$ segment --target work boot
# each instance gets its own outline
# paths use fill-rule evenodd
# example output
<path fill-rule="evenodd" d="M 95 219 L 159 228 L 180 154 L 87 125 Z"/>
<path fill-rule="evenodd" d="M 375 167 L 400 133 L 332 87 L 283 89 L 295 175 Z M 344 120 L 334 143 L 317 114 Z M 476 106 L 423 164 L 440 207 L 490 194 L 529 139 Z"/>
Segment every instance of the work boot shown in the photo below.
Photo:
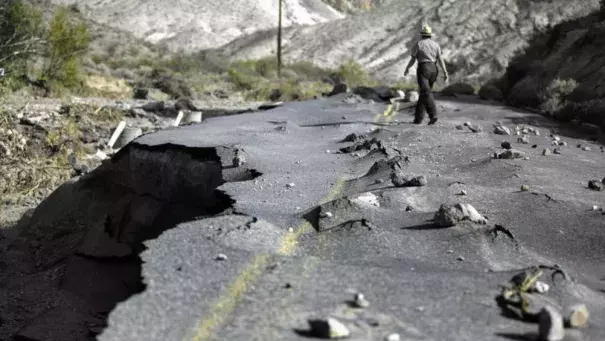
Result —
<path fill-rule="evenodd" d="M 438 120 L 438 118 L 434 117 L 433 119 L 432 117 L 429 121 L 428 125 L 432 125 L 436 123 Z"/>

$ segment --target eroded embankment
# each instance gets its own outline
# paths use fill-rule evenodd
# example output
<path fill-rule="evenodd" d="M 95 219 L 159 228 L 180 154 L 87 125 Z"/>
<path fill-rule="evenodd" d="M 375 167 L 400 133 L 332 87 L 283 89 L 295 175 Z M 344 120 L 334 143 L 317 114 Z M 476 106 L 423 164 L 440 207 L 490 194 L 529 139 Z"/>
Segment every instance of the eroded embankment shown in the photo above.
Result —
<path fill-rule="evenodd" d="M 153 147 L 131 143 L 112 159 L 90 174 L 61 186 L 29 216 L 22 219 L 17 228 L 20 234 L 7 248 L 2 294 L 7 300 L 1 300 L 2 324 L 1 340 L 13 335 L 22 340 L 92 340 L 104 327 L 107 316 L 117 303 L 142 290 L 140 252 L 144 250 L 143 242 L 157 237 L 163 232 L 183 222 L 216 215 L 232 207 L 233 200 L 216 188 L 228 181 L 247 181 L 261 174 L 241 167 L 224 177 L 223 165 L 216 148 L 186 148 L 169 144 Z"/>

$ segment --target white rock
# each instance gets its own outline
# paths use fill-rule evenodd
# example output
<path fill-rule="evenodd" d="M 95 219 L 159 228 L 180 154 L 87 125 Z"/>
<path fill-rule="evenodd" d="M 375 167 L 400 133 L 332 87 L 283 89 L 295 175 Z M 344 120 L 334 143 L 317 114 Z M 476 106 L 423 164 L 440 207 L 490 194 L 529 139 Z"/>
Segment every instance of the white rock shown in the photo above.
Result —
<path fill-rule="evenodd" d="M 540 340 L 547 341 L 560 341 L 564 339 L 565 333 L 562 315 L 554 308 L 549 306 L 545 306 L 540 312 L 539 317 L 539 336 Z"/>
<path fill-rule="evenodd" d="M 218 254 L 215 259 L 221 261 L 227 260 L 229 258 L 224 254 Z"/>
<path fill-rule="evenodd" d="M 587 326 L 590 315 L 588 309 L 585 304 L 577 304 L 568 308 L 569 312 L 567 315 L 567 320 L 571 328 L 581 328 Z"/>
<path fill-rule="evenodd" d="M 332 339 L 336 339 L 345 338 L 350 336 L 350 332 L 348 328 L 343 324 L 339 321 L 334 318 L 330 317 L 331 318 L 324 319 L 308 320 L 313 335 L 318 337 Z"/>
<path fill-rule="evenodd" d="M 288 188 L 292 188 L 296 186 L 295 183 L 289 183 L 285 186 Z"/>
<path fill-rule="evenodd" d="M 550 287 L 548 284 L 541 281 L 537 281 L 534 285 L 532 289 L 536 292 L 542 294 L 544 294 L 548 292 L 550 288 Z"/>
<path fill-rule="evenodd" d="M 459 204 L 458 206 L 460 207 L 464 216 L 466 217 L 471 221 L 476 223 L 485 224 L 488 222 L 486 220 L 472 205 L 468 204 Z"/>
<path fill-rule="evenodd" d="M 365 308 L 369 306 L 370 305 L 368 301 L 367 301 L 362 293 L 356 293 L 354 299 L 355 306 L 359 308 Z"/>
<path fill-rule="evenodd" d="M 553 137 L 554 141 L 559 142 L 561 140 L 559 136 L 555 136 Z"/>
<path fill-rule="evenodd" d="M 369 193 L 364 193 L 351 200 L 362 205 L 369 205 L 377 207 L 380 207 L 380 203 L 377 196 L 375 194 L 368 192 Z"/>
<path fill-rule="evenodd" d="M 324 212 L 326 213 L 322 213 L 322 217 L 328 218 L 332 218 L 333 216 L 334 215 L 330 212 Z"/>
<path fill-rule="evenodd" d="M 401 339 L 399 334 L 395 333 L 391 334 L 389 334 L 389 335 L 385 337 L 385 341 L 400 341 Z"/>

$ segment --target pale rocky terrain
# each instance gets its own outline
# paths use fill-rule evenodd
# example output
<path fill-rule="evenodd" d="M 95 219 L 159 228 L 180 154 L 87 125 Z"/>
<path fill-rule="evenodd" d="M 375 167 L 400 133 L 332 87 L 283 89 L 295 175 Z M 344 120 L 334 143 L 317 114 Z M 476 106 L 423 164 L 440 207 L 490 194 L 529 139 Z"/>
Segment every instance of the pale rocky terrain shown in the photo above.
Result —
<path fill-rule="evenodd" d="M 331 67 L 338 66 L 343 60 L 354 59 L 371 70 L 373 74 L 387 80 L 396 80 L 402 76 L 407 63 L 411 46 L 418 37 L 417 33 L 423 23 L 429 23 L 433 28 L 436 40 L 442 44 L 445 58 L 450 63 L 450 72 L 454 77 L 468 81 L 487 78 L 495 72 L 502 72 L 515 51 L 523 47 L 535 32 L 570 18 L 587 15 L 598 7 L 598 0 L 571 2 L 562 0 L 533 2 L 512 0 L 500 1 L 485 0 L 471 1 L 412 0 L 408 1 L 389 1 L 371 11 L 348 17 L 342 20 L 306 27 L 298 27 L 287 30 L 284 36 L 285 46 L 284 52 L 286 60 L 309 60 L 322 66 Z M 257 58 L 271 54 L 274 48 L 275 32 L 262 32 L 243 37 L 222 48 L 226 55 L 235 58 Z M 408 80 L 413 80 L 414 71 Z"/>
<path fill-rule="evenodd" d="M 154 0 L 101 0 L 50 0 L 55 4 L 76 4 L 87 18 L 122 29 L 150 42 L 157 43 L 165 43 L 175 50 L 184 49 L 189 51 L 216 47 L 227 43 L 234 39 L 257 31 L 277 27 L 278 0 L 182 0 L 176 1 Z M 300 25 L 311 25 L 342 18 L 342 14 L 319 0 L 285 0 L 283 26 Z"/>

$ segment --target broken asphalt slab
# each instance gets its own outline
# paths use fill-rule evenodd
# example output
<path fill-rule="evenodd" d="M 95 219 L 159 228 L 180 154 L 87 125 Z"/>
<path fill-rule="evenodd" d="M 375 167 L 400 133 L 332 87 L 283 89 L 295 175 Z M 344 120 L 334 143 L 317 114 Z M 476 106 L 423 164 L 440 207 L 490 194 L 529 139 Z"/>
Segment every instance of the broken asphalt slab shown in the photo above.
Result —
<path fill-rule="evenodd" d="M 412 117 L 401 111 L 393 117 L 383 115 L 386 105 L 369 103 L 347 104 L 339 96 L 307 102 L 288 103 L 268 111 L 209 119 L 197 125 L 168 129 L 139 137 L 109 162 L 73 184 L 65 185 L 36 209 L 29 222 L 20 224 L 25 234 L 40 239 L 35 256 L 42 267 L 49 268 L 66 261 L 73 265 L 76 250 L 98 255 L 87 231 L 131 246 L 142 258 L 141 272 L 143 288 L 109 312 L 108 325 L 97 340 L 195 340 L 304 339 L 308 319 L 332 315 L 351 330 L 350 340 L 360 340 L 397 333 L 410 340 L 507 340 L 503 335 L 535 332 L 537 327 L 503 316 L 494 298 L 512 274 L 533 264 L 557 264 L 569 271 L 576 282 L 551 284 L 553 295 L 563 301 L 586 303 L 591 313 L 590 327 L 580 332 L 594 339 L 605 338 L 605 266 L 603 215 L 586 209 L 603 202 L 602 193 L 588 190 L 586 180 L 603 178 L 604 155 L 576 150 L 561 156 L 544 157 L 538 152 L 550 144 L 548 139 L 533 138 L 542 148 L 519 145 L 514 147 L 530 156 L 530 160 L 492 159 L 493 154 L 500 151 L 501 137 L 488 130 L 477 133 L 455 130 L 455 126 L 468 121 L 488 127 L 497 121 L 512 127 L 512 120 L 533 119 L 542 130 L 543 117 L 484 104 L 440 99 L 442 118 L 436 126 L 411 125 Z M 469 203 L 488 219 L 486 224 L 462 223 L 452 227 L 440 227 L 432 220 L 441 204 Z M 338 151 L 356 142 L 343 140 L 352 133 L 374 137 L 386 147 L 398 149 L 397 156 L 373 150 L 358 156 Z M 427 176 L 428 186 L 397 188 L 390 183 L 391 159 L 405 160 L 395 167 L 406 176 Z M 372 305 L 361 312 L 348 309 L 351 292 L 363 292 Z M 240 149 L 247 162 L 233 166 L 234 149 Z M 85 300 L 88 295 L 71 285 L 64 287 Z M 108 214 L 111 218 L 104 231 L 95 230 Z M 367 205 L 356 199 L 360 196 L 373 199 Z M 588 142 L 566 137 L 572 145 Z M 531 191 L 518 191 L 526 183 Z M 372 134 L 379 127 L 383 133 Z"/>

